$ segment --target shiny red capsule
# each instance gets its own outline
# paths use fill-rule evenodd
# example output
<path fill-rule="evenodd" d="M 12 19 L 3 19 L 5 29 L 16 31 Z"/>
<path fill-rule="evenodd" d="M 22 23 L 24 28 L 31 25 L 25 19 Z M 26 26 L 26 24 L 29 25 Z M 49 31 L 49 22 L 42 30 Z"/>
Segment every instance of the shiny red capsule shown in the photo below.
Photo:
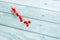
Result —
<path fill-rule="evenodd" d="M 19 13 L 17 12 L 14 14 L 17 16 L 19 16 Z"/>
<path fill-rule="evenodd" d="M 29 24 L 28 21 L 24 21 L 24 22 L 28 28 Z"/>
<path fill-rule="evenodd" d="M 12 7 L 12 10 L 16 16 L 19 16 L 19 14 L 16 9 L 17 8 Z"/>
<path fill-rule="evenodd" d="M 11 8 L 14 13 L 18 12 L 17 11 L 15 7 L 13 7 Z"/>
<path fill-rule="evenodd" d="M 23 20 L 23 17 L 21 16 L 19 16 L 20 22 L 24 21 Z"/>
<path fill-rule="evenodd" d="M 28 28 L 29 24 L 30 23 L 32 22 L 30 21 L 24 21 L 24 22 Z"/>
<path fill-rule="evenodd" d="M 29 23 L 31 23 L 30 19 L 28 22 Z"/>

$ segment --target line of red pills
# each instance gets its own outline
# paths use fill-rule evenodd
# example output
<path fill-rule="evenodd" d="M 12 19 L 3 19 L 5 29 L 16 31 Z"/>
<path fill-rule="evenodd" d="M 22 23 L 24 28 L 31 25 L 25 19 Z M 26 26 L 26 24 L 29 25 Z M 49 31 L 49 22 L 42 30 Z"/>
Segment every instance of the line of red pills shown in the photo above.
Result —
<path fill-rule="evenodd" d="M 11 8 L 14 14 L 18 17 L 19 17 L 21 23 L 22 22 L 25 24 L 26 24 L 27 28 L 31 22 L 30 20 L 26 21 L 28 20 L 23 20 L 23 17 L 20 15 L 19 14 L 15 7 L 13 7 Z M 25 22 L 23 22 L 23 21 L 24 21 Z"/>

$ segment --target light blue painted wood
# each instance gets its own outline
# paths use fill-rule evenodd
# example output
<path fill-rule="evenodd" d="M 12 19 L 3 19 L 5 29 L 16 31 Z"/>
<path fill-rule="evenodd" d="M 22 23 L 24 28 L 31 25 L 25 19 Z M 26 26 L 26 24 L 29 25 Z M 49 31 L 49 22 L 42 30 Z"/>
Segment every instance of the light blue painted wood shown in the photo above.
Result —
<path fill-rule="evenodd" d="M 4 2 L 6 3 L 3 2 L 0 2 L 1 6 L 0 4 L 0 11 L 11 13 L 12 13 L 11 10 L 11 6 L 15 6 L 20 13 L 21 15 L 26 16 L 32 18 L 34 18 L 40 20 L 47 21 L 53 23 L 60 24 L 60 21 L 59 23 L 60 19 L 60 12 L 57 12 L 49 10 L 45 9 L 47 10 L 44 9 L 31 7 L 24 5 L 26 6 L 23 5 L 10 3 L 6 2 L 8 3 Z M 7 5 L 8 5 L 8 6 L 7 7 Z M 7 10 L 7 11 L 6 12 L 6 10 Z M 34 15 L 34 16 L 33 17 L 33 15 Z"/>
<path fill-rule="evenodd" d="M 28 31 L 34 32 L 41 35 L 47 36 L 51 36 L 60 38 L 59 34 L 60 36 L 60 27 L 59 29 L 60 25 L 47 22 L 34 20 L 35 19 L 25 18 L 26 19 L 30 19 L 32 22 L 29 27 L 26 27 L 23 22 L 22 24 L 17 17 L 13 15 L 7 13 L 3 13 L 5 14 L 0 15 L 0 24 L 11 26 L 14 28 L 22 29 Z M 57 29 L 58 29 L 58 30 L 57 31 Z"/>
<path fill-rule="evenodd" d="M 3 26 L 0 25 L 0 38 L 1 36 L 4 37 L 8 37 L 8 40 L 12 40 L 10 39 L 15 40 L 44 40 L 43 36 L 41 35 L 29 32 L 18 30 L 16 29 Z"/>
<path fill-rule="evenodd" d="M 60 22 L 59 21 L 60 21 L 60 18 L 59 18 L 60 17 L 60 12 L 51 11 L 51 10 L 45 10 L 45 9 L 41 9 L 39 8 L 39 9 L 38 8 L 30 7 L 29 6 L 19 5 L 18 4 L 17 5 L 16 4 L 7 3 L 5 2 L 5 3 L 4 2 L 0 2 L 1 5 L 0 5 L 0 12 L 3 12 L 4 14 L 0 15 L 0 25 L 4 25 L 4 26 L 0 26 L 0 30 L 3 30 L 4 32 L 7 32 L 7 33 L 12 33 L 12 34 L 18 35 L 19 38 L 21 38 L 22 40 L 45 40 L 46 37 L 46 40 L 48 40 L 48 37 L 50 40 L 60 40 L 60 28 L 59 27 L 60 27 Z M 29 27 L 27 27 L 24 25 L 24 23 L 21 23 L 17 17 L 13 15 L 12 11 L 11 11 L 11 6 L 13 6 L 14 5 L 20 13 L 21 12 L 21 15 L 23 15 L 23 17 L 24 19 L 30 19 L 32 22 Z M 31 35 L 33 35 L 34 38 L 30 38 Z M 5 28 L 10 26 L 11 28 Z M 18 31 L 18 30 L 15 29 L 22 29 Z M 15 28 L 14 30 L 13 28 Z M 21 35 L 20 37 L 19 35 Z M 40 35 L 42 35 L 41 37 Z M 36 37 L 37 39 L 35 39 Z M 4 27 L 4 26 L 6 26 Z M 7 30 L 9 30 L 7 31 Z M 20 33 L 22 33 L 20 34 Z M 22 36 L 22 35 L 24 35 Z M 24 37 L 24 36 L 26 36 Z M 7 6 L 8 5 L 8 6 Z M 8 26 L 7 26 L 8 25 Z M 23 30 L 23 31 L 22 31 Z M 1 32 L 1 31 L 0 31 Z M 29 35 L 28 35 L 29 34 Z M 27 35 L 28 35 L 28 36 Z M 22 38 L 21 37 L 22 37 Z M 29 38 L 28 38 L 29 37 Z"/>

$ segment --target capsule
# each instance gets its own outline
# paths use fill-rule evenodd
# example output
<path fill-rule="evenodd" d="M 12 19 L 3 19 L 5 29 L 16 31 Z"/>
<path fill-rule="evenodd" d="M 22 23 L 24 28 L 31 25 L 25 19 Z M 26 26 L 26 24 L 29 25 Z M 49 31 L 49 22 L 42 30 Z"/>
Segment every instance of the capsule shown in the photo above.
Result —
<path fill-rule="evenodd" d="M 28 28 L 29 24 L 28 21 L 24 21 L 24 22 Z"/>
<path fill-rule="evenodd" d="M 17 11 L 15 7 L 13 7 L 11 8 L 14 13 L 18 12 Z"/>
<path fill-rule="evenodd" d="M 26 24 L 27 28 L 31 22 L 29 19 L 29 21 L 25 20 L 24 23 Z"/>
<path fill-rule="evenodd" d="M 28 19 L 28 23 L 31 23 L 30 19 L 29 21 Z"/>
<path fill-rule="evenodd" d="M 20 22 L 24 21 L 23 20 L 23 18 L 20 14 L 19 16 Z"/>
<path fill-rule="evenodd" d="M 17 11 L 15 14 L 18 18 L 19 14 Z"/>
<path fill-rule="evenodd" d="M 19 16 L 19 14 L 14 6 L 13 8 L 12 6 L 12 10 L 16 16 Z"/>

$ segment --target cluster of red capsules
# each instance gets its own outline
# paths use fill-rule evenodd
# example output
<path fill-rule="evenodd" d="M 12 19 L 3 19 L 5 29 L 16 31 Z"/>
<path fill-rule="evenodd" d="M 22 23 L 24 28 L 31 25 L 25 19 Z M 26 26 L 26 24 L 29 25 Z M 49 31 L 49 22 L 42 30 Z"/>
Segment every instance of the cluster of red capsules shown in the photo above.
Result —
<path fill-rule="evenodd" d="M 19 17 L 21 23 L 22 21 L 25 25 L 26 23 L 27 28 L 31 22 L 30 20 L 23 20 L 23 18 L 16 9 L 17 8 L 13 7 L 11 8 L 14 13 L 17 17 Z M 24 21 L 25 22 L 23 22 L 23 21 Z"/>

